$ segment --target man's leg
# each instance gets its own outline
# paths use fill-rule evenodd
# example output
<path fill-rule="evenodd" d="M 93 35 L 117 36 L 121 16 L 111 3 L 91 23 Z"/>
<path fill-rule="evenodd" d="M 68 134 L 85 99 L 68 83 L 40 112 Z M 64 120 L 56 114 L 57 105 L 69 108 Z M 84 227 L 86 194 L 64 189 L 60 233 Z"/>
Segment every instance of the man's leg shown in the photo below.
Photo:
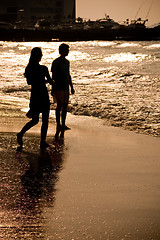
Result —
<path fill-rule="evenodd" d="M 56 122 L 57 126 L 56 127 L 56 131 L 55 138 L 57 138 L 61 130 L 60 119 L 61 105 L 58 101 L 57 103 L 56 114 Z"/>
<path fill-rule="evenodd" d="M 65 125 L 66 118 L 67 114 L 67 111 L 68 103 L 65 103 L 62 109 L 62 128 L 60 137 L 63 138 L 64 137 Z"/>
<path fill-rule="evenodd" d="M 66 121 L 67 111 L 69 99 L 69 91 L 67 90 L 62 93 L 64 93 L 63 100 L 62 115 L 62 128 L 60 137 L 63 138 L 64 138 L 64 132 L 66 128 L 65 121 Z"/>

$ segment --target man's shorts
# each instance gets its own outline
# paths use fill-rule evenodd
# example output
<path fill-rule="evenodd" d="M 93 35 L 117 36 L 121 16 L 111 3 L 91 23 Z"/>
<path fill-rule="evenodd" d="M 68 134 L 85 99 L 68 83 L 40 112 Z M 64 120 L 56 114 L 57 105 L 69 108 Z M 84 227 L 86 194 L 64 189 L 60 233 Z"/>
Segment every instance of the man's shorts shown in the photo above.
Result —
<path fill-rule="evenodd" d="M 69 91 L 67 90 L 55 90 L 53 94 L 54 103 L 55 102 L 58 104 L 64 105 L 65 103 L 65 105 L 68 104 L 69 100 Z"/>

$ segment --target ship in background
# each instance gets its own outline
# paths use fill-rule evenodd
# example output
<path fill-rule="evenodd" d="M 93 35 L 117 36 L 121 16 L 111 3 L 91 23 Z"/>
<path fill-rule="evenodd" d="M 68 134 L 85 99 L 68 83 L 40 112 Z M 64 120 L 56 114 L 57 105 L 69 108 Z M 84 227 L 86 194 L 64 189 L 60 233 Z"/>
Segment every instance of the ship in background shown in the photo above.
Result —
<path fill-rule="evenodd" d="M 144 1 L 142 0 L 139 7 L 133 20 L 129 21 L 131 20 L 127 19 L 126 20 L 124 23 L 124 26 L 128 26 L 126 27 L 134 29 L 136 28 L 136 29 L 138 28 L 142 29 L 146 28 L 146 22 L 148 22 L 148 17 L 151 10 L 152 6 L 154 0 L 152 0 L 152 1 L 147 12 L 145 19 L 143 19 L 140 17 L 138 17 L 138 15 L 143 5 Z"/>

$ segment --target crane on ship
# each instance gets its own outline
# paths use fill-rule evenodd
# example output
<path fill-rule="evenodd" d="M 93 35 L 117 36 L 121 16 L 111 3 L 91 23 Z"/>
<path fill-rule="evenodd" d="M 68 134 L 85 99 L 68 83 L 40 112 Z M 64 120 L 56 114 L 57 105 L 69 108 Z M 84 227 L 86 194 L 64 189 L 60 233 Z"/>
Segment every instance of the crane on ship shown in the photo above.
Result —
<path fill-rule="evenodd" d="M 153 1 L 155 0 L 152 0 L 151 5 L 150 3 L 149 9 L 146 15 L 145 19 L 139 18 L 141 17 L 137 18 L 137 17 L 144 3 L 144 0 L 142 0 L 140 5 L 135 16 L 134 20 L 131 20 L 131 22 L 129 25 L 129 20 L 127 19 L 128 26 L 130 27 L 137 28 L 137 27 L 140 28 L 145 28 L 145 24 L 148 20 L 148 17 L 153 4 Z"/>
<path fill-rule="evenodd" d="M 153 4 L 154 0 L 152 0 L 152 1 L 149 8 L 148 13 L 147 11 L 146 19 L 148 19 L 149 14 Z"/>

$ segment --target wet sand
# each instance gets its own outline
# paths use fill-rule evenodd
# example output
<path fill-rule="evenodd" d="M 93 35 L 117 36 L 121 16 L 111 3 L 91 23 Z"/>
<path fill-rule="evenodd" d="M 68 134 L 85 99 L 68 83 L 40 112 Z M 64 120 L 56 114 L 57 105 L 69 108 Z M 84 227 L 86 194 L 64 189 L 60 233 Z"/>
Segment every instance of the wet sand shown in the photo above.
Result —
<path fill-rule="evenodd" d="M 160 204 L 159 206 L 160 192 L 159 186 L 160 180 L 159 170 L 160 168 L 160 138 L 138 134 L 113 127 L 104 126 L 103 121 L 93 118 L 68 115 L 67 123 L 71 128 L 71 130 L 66 131 L 64 141 L 53 142 L 53 136 L 55 128 L 55 121 L 50 121 L 48 136 L 47 141 L 52 145 L 44 152 L 40 152 L 39 147 L 39 136 L 40 124 L 25 135 L 24 140 L 24 148 L 22 153 L 16 153 L 16 133 L 23 125 L 26 119 L 17 117 L 13 119 L 1 118 L 0 173 L 1 184 L 0 193 L 0 239 L 26 239 L 81 240 L 90 239 L 117 240 L 121 239 L 136 240 L 147 240 L 151 239 L 156 240 L 160 240 L 160 231 L 159 227 L 160 217 Z"/>

